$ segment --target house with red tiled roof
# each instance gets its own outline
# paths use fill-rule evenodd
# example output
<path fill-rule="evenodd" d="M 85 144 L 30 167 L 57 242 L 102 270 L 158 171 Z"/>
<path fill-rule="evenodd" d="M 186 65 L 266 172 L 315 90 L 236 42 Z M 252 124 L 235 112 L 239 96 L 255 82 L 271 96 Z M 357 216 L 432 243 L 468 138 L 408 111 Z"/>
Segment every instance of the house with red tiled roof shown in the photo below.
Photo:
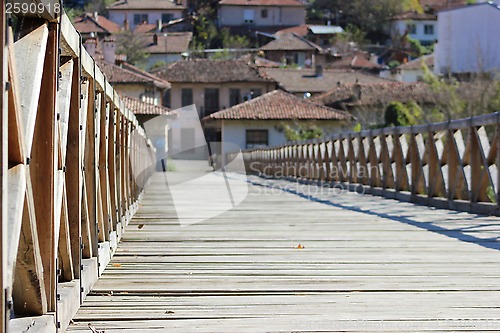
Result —
<path fill-rule="evenodd" d="M 223 0 L 219 1 L 218 18 L 219 27 L 247 27 L 252 30 L 259 30 L 264 28 L 268 32 L 275 32 L 286 27 L 290 27 L 305 24 L 306 8 L 305 2 L 298 0 Z"/>
<path fill-rule="evenodd" d="M 159 105 L 156 105 L 144 102 L 137 98 L 132 97 L 125 95 L 119 95 L 124 102 L 127 108 L 133 111 L 136 116 L 138 115 L 149 116 L 168 115 L 171 113 L 171 109 L 167 107 Z"/>
<path fill-rule="evenodd" d="M 148 55 L 147 62 L 147 67 L 150 68 L 159 63 L 167 64 L 182 60 L 184 54 L 185 54 L 189 51 L 189 47 L 193 36 L 192 32 L 165 32 L 163 33 L 155 33 L 146 35 L 143 37 L 149 39 L 149 43 L 146 44 L 145 50 Z"/>
<path fill-rule="evenodd" d="M 85 13 L 75 18 L 73 23 L 76 30 L 81 34 L 83 41 L 92 36 L 100 40 L 115 33 L 118 33 L 122 28 L 121 26 L 114 22 L 101 15 L 100 16 L 97 12 L 92 14 L 90 13 Z"/>
<path fill-rule="evenodd" d="M 161 21 L 156 22 L 155 24 L 145 23 L 144 22 L 137 25 L 134 30 L 134 33 L 139 34 L 157 33 L 180 32 L 193 32 L 193 22 L 194 18 L 191 14 L 181 18 L 173 19 L 167 22 Z"/>
<path fill-rule="evenodd" d="M 277 31 L 275 35 L 278 36 L 289 34 L 294 34 L 301 37 L 305 38 L 310 41 L 324 48 L 331 46 L 332 39 L 338 34 L 345 32 L 343 28 L 339 26 L 327 25 L 319 25 L 303 24 L 305 25 L 294 26 L 296 27 L 287 28 Z"/>
<path fill-rule="evenodd" d="M 120 94 L 139 99 L 141 101 L 155 105 L 163 105 L 167 103 L 164 99 L 165 92 L 170 88 L 170 83 L 166 81 L 117 58 L 115 54 L 116 48 L 116 41 L 112 38 L 107 38 L 102 41 L 101 53 L 97 53 L 95 45 L 97 40 L 90 38 L 83 44 L 87 51 L 95 60 L 101 70 L 107 79 Z"/>
<path fill-rule="evenodd" d="M 374 74 L 366 73 L 350 69 L 332 70 L 323 70 L 319 67 L 316 69 L 304 69 L 282 68 L 260 68 L 259 70 L 262 76 L 270 78 L 277 82 L 280 88 L 299 97 L 306 95 L 314 96 L 330 90 L 334 87 L 351 84 L 358 82 L 363 84 L 382 83 L 391 82 Z"/>
<path fill-rule="evenodd" d="M 429 54 L 415 59 L 411 61 L 404 63 L 391 69 L 388 69 L 380 72 L 380 77 L 400 82 L 414 82 L 421 81 L 425 74 L 424 69 L 424 64 L 432 73 L 434 66 L 434 54 Z"/>
<path fill-rule="evenodd" d="M 171 83 L 171 107 L 175 109 L 195 104 L 201 117 L 217 111 L 227 108 L 275 89 L 275 81 L 261 76 L 256 68 L 241 60 L 220 60 L 198 59 L 191 59 L 176 62 L 167 66 L 152 70 L 153 74 Z"/>
<path fill-rule="evenodd" d="M 353 117 L 348 113 L 322 105 L 313 103 L 309 101 L 280 90 L 274 90 L 259 97 L 224 110 L 211 114 L 203 119 L 205 127 L 210 126 L 218 128 L 220 132 L 222 145 L 221 151 L 224 155 L 235 151 L 259 147 L 275 146 L 283 144 L 288 141 L 285 131 L 285 127 L 301 129 L 319 128 L 326 135 L 333 134 L 352 122 Z"/>
<path fill-rule="evenodd" d="M 114 22 L 122 26 L 126 26 L 131 30 L 135 30 L 136 26 L 142 23 L 151 24 L 155 24 L 163 22 L 165 23 L 174 19 L 183 18 L 186 7 L 181 1 L 171 0 L 119 0 L 107 7 L 109 14 L 109 19 Z"/>
<path fill-rule="evenodd" d="M 296 65 L 300 67 L 314 67 L 318 62 L 322 64 L 324 63 L 323 58 L 319 61 L 318 57 L 322 57 L 323 49 L 314 43 L 304 38 L 294 34 L 284 34 L 279 36 L 275 39 L 261 47 L 260 50 L 264 52 L 264 57 L 269 60 L 276 62 L 280 62 L 284 65 Z"/>
<path fill-rule="evenodd" d="M 417 103 L 424 111 L 432 109 L 440 99 L 446 98 L 443 96 L 438 96 L 426 83 L 408 83 L 388 81 L 384 83 L 357 83 L 337 86 L 330 90 L 322 94 L 313 97 L 310 101 L 320 104 L 348 112 L 354 116 L 361 124 L 365 128 L 384 123 L 384 113 L 387 106 L 390 102 L 413 103 Z"/>
<path fill-rule="evenodd" d="M 336 54 L 329 57 L 326 63 L 325 67 L 329 69 L 342 70 L 355 70 L 365 72 L 378 74 L 384 67 L 376 62 L 378 59 L 374 55 L 367 52 L 361 51 L 352 52 L 341 54 Z"/>

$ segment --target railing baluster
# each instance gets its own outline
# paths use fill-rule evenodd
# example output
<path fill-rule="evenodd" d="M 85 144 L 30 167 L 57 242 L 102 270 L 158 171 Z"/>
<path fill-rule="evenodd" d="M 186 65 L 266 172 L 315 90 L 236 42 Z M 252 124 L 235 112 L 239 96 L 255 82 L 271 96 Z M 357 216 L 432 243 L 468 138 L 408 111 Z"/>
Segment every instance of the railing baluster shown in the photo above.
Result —
<path fill-rule="evenodd" d="M 248 166 L 258 160 L 271 167 L 268 173 L 276 176 L 280 175 L 324 183 L 359 184 L 372 188 L 372 193 L 393 197 L 396 191 L 398 197 L 411 201 L 442 207 L 446 206 L 453 209 L 463 209 L 500 215 L 500 143 L 500 113 L 487 115 L 441 123 L 408 127 L 389 128 L 358 132 L 339 133 L 325 140 L 311 140 L 286 144 L 278 147 L 262 148 L 245 156 L 245 162 Z M 492 143 L 484 127 L 494 125 L 496 131 Z M 468 129 L 469 134 L 467 146 L 464 146 L 461 132 Z M 470 164 L 470 192 L 467 187 L 468 178 L 464 172 Z M 496 184 L 490 169 L 495 164 L 497 177 Z M 467 199 L 472 203 L 467 208 L 460 201 Z"/>

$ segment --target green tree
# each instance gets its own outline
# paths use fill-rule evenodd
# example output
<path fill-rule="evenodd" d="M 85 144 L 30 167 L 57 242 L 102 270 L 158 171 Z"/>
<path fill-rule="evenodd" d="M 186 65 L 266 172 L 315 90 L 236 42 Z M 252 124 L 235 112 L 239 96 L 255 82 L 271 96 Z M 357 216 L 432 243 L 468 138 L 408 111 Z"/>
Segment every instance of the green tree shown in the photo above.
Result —
<path fill-rule="evenodd" d="M 384 116 L 385 118 L 385 126 L 409 126 L 416 125 L 421 117 L 422 111 L 418 104 L 412 101 L 406 105 L 400 102 L 391 102 L 386 108 Z"/>
<path fill-rule="evenodd" d="M 81 9 L 77 8 L 73 8 L 65 7 L 64 9 L 68 18 L 69 18 L 71 22 L 75 22 L 73 21 L 84 13 L 85 12 Z"/>
<path fill-rule="evenodd" d="M 403 10 L 406 11 L 415 11 L 419 13 L 423 13 L 424 11 L 421 5 L 420 4 L 419 0 L 403 0 Z"/>
<path fill-rule="evenodd" d="M 92 13 L 97 12 L 102 15 L 107 16 L 108 12 L 106 8 L 108 6 L 115 2 L 115 0 L 91 0 L 89 1 L 88 1 L 84 8 L 84 11 Z"/>
<path fill-rule="evenodd" d="M 344 52 L 349 51 L 351 43 L 354 43 L 360 48 L 367 43 L 366 33 L 356 26 L 351 24 L 348 24 L 343 33 L 339 34 L 333 38 L 332 43 L 336 46 L 339 51 Z"/>
<path fill-rule="evenodd" d="M 407 36 L 407 41 L 409 42 L 410 48 L 412 52 L 415 57 L 419 57 L 424 55 L 431 54 L 433 51 L 433 47 L 432 45 L 428 47 L 421 45 L 420 41 Z"/>
<path fill-rule="evenodd" d="M 250 46 L 250 42 L 247 37 L 238 35 L 233 35 L 228 28 L 223 28 L 221 31 L 222 46 L 226 49 L 232 49 L 247 48 Z"/>
<path fill-rule="evenodd" d="M 116 35 L 117 53 L 126 55 L 127 59 L 127 62 L 131 63 L 131 64 L 140 66 L 144 63 L 148 56 L 148 53 L 144 50 L 147 43 L 143 36 L 135 34 L 130 31 L 122 31 Z"/>
<path fill-rule="evenodd" d="M 299 124 L 295 123 L 294 125 L 284 124 L 281 125 L 283 131 L 288 141 L 300 141 L 304 140 L 320 138 L 324 135 L 323 130 L 319 128 L 313 124 Z"/>
<path fill-rule="evenodd" d="M 200 50 L 208 49 L 213 48 L 218 48 L 221 46 L 219 32 L 214 22 L 216 16 L 214 8 L 208 7 L 202 7 L 199 11 L 199 15 L 194 18 L 193 25 L 193 38 L 192 42 L 193 48 Z"/>
<path fill-rule="evenodd" d="M 447 79 L 443 77 L 439 77 L 432 73 L 427 66 L 423 62 L 422 67 L 424 71 L 423 81 L 428 84 L 429 87 L 436 97 L 434 102 L 435 106 L 432 112 L 428 116 L 426 120 L 428 123 L 436 121 L 447 120 L 452 120 L 450 119 L 465 117 L 466 103 L 460 96 L 459 88 L 459 84 L 457 80 L 451 77 Z"/>
<path fill-rule="evenodd" d="M 366 33 L 379 32 L 383 32 L 387 19 L 403 11 L 404 9 L 404 1 L 398 0 L 352 0 L 348 1 L 332 0 L 314 0 L 309 7 L 308 15 L 321 19 L 325 19 L 328 14 L 334 23 L 339 14 L 340 24 L 348 22 L 358 27 Z"/>

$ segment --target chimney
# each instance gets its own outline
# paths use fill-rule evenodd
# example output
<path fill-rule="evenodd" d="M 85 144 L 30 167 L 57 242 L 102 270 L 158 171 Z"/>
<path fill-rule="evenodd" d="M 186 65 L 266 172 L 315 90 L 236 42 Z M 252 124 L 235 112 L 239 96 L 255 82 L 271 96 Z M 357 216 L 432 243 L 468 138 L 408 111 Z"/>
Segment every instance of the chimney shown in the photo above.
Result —
<path fill-rule="evenodd" d="M 321 65 L 317 65 L 315 68 L 315 76 L 318 78 L 322 78 L 323 76 L 323 66 Z"/>
<path fill-rule="evenodd" d="M 98 16 L 99 16 L 97 11 L 96 10 L 93 14 L 93 17 L 96 22 L 98 21 Z"/>
<path fill-rule="evenodd" d="M 83 45 L 86 50 L 90 56 L 94 58 L 95 56 L 95 54 L 97 43 L 96 39 L 93 37 L 89 37 L 91 38 L 87 38 Z"/>
<path fill-rule="evenodd" d="M 361 85 L 358 83 L 356 83 L 353 87 L 353 97 L 355 101 L 357 101 L 361 100 Z"/>
<path fill-rule="evenodd" d="M 158 35 L 155 33 L 153 36 L 153 44 L 156 45 L 158 44 Z"/>
<path fill-rule="evenodd" d="M 103 42 L 103 51 L 104 61 L 108 62 L 109 63 L 115 63 L 115 57 L 116 45 L 115 38 L 113 37 L 106 37 Z"/>
<path fill-rule="evenodd" d="M 160 33 L 162 29 L 162 20 L 160 19 L 156 21 L 156 33 Z"/>

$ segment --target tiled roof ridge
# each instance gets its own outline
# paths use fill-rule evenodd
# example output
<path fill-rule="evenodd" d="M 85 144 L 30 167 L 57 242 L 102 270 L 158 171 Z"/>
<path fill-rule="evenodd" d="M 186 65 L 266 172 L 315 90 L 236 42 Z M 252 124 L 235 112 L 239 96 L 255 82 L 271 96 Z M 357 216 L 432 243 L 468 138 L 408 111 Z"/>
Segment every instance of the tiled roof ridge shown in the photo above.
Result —
<path fill-rule="evenodd" d="M 129 96 L 120 93 L 120 97 L 124 101 L 126 105 L 129 109 L 136 114 L 149 114 L 168 115 L 173 111 L 169 108 L 161 105 L 157 105 L 143 101 L 138 98 Z M 131 103 L 139 103 L 142 109 L 135 113 L 131 106 Z"/>
<path fill-rule="evenodd" d="M 350 113 L 340 110 L 321 104 L 315 102 L 310 100 L 305 100 L 298 97 L 292 94 L 286 92 L 282 90 L 277 89 L 272 91 L 258 97 L 236 105 L 231 107 L 214 113 L 202 119 L 205 120 L 228 119 L 223 117 L 227 116 L 226 115 L 244 108 L 254 104 L 258 104 L 259 102 L 281 97 L 288 98 L 292 101 L 296 102 L 293 106 L 299 105 L 303 105 L 320 109 L 324 111 L 331 112 L 336 115 L 330 119 L 345 120 L 354 118 Z M 239 118 L 243 120 L 251 118 Z M 287 119 L 293 119 L 296 117 L 291 117 Z M 326 119 L 323 117 L 318 117 L 321 119 Z M 279 119 L 279 118 L 269 118 L 272 119 Z M 275 96 L 280 95 L 282 96 Z M 287 118 L 280 118 L 283 119 Z"/>
<path fill-rule="evenodd" d="M 129 63 L 125 62 L 123 62 L 126 66 L 132 68 L 131 72 L 135 72 L 140 75 L 143 75 L 151 79 L 168 84 L 169 82 L 152 74 L 137 67 Z M 131 70 L 127 68 L 125 68 L 128 70 Z"/>
<path fill-rule="evenodd" d="M 217 63 L 226 66 L 220 66 L 226 70 L 231 65 L 240 65 L 248 69 L 248 74 L 252 74 L 255 76 L 252 78 L 244 80 L 247 81 L 255 79 L 258 79 L 258 81 L 265 81 L 274 82 L 274 81 L 260 74 L 258 67 L 254 64 L 248 62 L 248 61 L 237 59 L 215 60 L 203 58 L 195 58 L 193 59 L 188 59 L 182 60 L 169 64 L 166 66 L 154 69 L 152 71 L 153 74 L 159 75 L 176 72 L 176 67 L 181 68 L 189 63 L 194 64 L 198 63 L 201 64 L 205 63 L 209 64 L 213 63 L 214 65 Z M 241 82 L 237 80 L 221 81 L 216 80 L 214 81 L 197 80 L 189 81 L 179 81 L 176 79 L 170 78 L 170 81 L 167 76 L 166 81 L 175 82 Z"/>
<path fill-rule="evenodd" d="M 125 66 L 130 66 L 139 71 L 139 72 L 126 68 L 125 68 L 114 63 L 107 62 L 102 59 L 98 60 L 104 64 L 104 66 L 109 66 L 113 68 L 117 68 L 118 70 L 123 71 L 130 75 L 132 75 L 148 82 L 152 82 L 155 85 L 160 85 L 167 86 L 171 83 L 161 78 L 159 78 L 151 74 L 146 72 L 149 75 L 142 74 L 141 72 L 145 72 L 128 63 L 124 62 L 123 63 L 127 65 Z"/>

